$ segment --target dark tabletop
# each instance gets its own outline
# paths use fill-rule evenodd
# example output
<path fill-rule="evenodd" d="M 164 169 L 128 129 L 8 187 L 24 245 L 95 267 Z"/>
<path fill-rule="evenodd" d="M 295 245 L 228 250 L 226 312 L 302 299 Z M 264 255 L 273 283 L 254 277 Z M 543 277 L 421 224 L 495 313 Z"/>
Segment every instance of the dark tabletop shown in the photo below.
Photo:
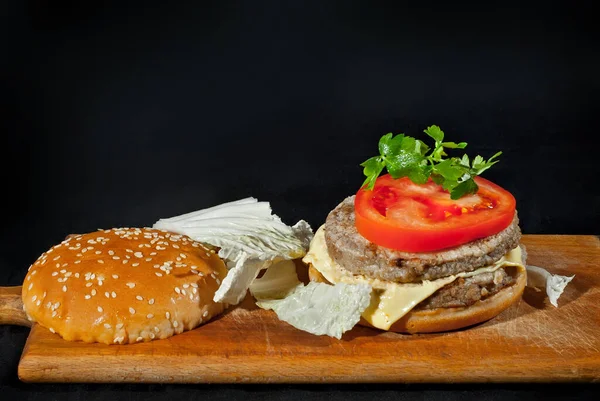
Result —
<path fill-rule="evenodd" d="M 270 201 L 275 213 L 291 224 L 303 218 L 316 228 L 336 204 L 359 187 L 363 179 L 359 163 L 376 154 L 378 137 L 389 132 L 421 136 L 426 125 L 439 124 L 449 140 L 469 142 L 468 153 L 487 157 L 502 149 L 501 161 L 485 175 L 516 195 L 523 233 L 599 234 L 600 218 L 599 165 L 596 154 L 600 58 L 591 2 L 501 2 L 464 4 L 459 2 L 327 1 L 81 2 L 33 0 L 4 2 L 0 8 L 4 33 L 0 38 L 0 130 L 3 140 L 2 168 L 3 206 L 0 248 L 0 286 L 18 285 L 37 256 L 68 234 L 118 226 L 147 226 L 162 218 L 249 196 Z M 593 398 L 596 386 L 571 384 L 383 385 L 35 385 L 18 382 L 16 369 L 29 329 L 4 325 L 0 329 L 0 397 L 24 399 L 193 399 L 207 396 L 213 399 L 285 399 L 300 396 L 307 399 L 502 399 L 554 397 L 561 399 Z"/>

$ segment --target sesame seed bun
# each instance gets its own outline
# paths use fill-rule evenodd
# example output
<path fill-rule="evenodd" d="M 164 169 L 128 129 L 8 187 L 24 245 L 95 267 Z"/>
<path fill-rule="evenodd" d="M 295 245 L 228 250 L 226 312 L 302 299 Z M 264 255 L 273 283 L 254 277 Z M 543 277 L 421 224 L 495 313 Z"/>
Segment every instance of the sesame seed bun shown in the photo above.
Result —
<path fill-rule="evenodd" d="M 495 294 L 467 307 L 424 309 L 413 309 L 392 325 L 387 331 L 406 333 L 429 333 L 449 331 L 471 326 L 489 320 L 493 318 L 520 300 L 527 281 L 526 273 L 519 269 L 511 268 L 510 273 L 515 279 L 512 285 L 504 288 Z M 311 281 L 330 283 L 313 265 L 309 264 L 308 274 Z M 359 324 L 368 327 L 374 327 L 361 317 Z"/>
<path fill-rule="evenodd" d="M 196 327 L 223 312 L 226 305 L 214 302 L 213 297 L 227 271 L 223 261 L 210 249 L 186 236 L 161 230 L 145 228 L 118 228 L 71 236 L 41 255 L 30 268 L 24 282 L 22 293 L 24 309 L 30 319 L 58 334 L 66 340 L 118 344 L 122 344 L 163 339 Z"/>

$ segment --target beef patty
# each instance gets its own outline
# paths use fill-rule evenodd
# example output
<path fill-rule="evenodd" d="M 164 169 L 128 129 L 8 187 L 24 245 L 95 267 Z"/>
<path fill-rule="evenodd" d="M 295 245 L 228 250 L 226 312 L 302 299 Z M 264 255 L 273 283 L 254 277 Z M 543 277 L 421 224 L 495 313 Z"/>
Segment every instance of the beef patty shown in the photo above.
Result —
<path fill-rule="evenodd" d="M 429 309 L 459 307 L 466 307 L 495 294 L 505 287 L 512 285 L 515 281 L 513 274 L 509 274 L 506 270 L 510 269 L 514 273 L 516 273 L 514 266 L 506 268 L 500 268 L 494 271 L 480 274 L 466 278 L 459 278 L 452 283 L 443 287 L 426 299 L 417 305 L 415 309 Z"/>
<path fill-rule="evenodd" d="M 497 234 L 461 245 L 436 252 L 415 253 L 399 251 L 378 246 L 361 236 L 355 227 L 354 196 L 349 196 L 328 214 L 325 224 L 325 236 L 328 252 L 336 262 L 352 273 L 383 280 L 403 283 L 418 282 L 425 280 L 432 280 L 467 271 L 473 271 L 480 267 L 493 264 L 508 252 L 518 246 L 521 236 L 517 212 L 509 226 Z"/>

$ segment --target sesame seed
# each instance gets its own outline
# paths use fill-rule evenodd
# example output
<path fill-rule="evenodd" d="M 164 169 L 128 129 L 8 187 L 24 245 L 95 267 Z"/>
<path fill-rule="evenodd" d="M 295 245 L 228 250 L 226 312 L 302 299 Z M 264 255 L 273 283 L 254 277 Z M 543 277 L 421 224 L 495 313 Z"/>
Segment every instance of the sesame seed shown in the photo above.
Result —
<path fill-rule="evenodd" d="M 98 285 L 101 286 L 103 285 L 103 280 L 98 280 Z"/>
<path fill-rule="evenodd" d="M 196 283 L 191 283 L 190 285 L 195 288 L 198 288 L 198 284 Z"/>
<path fill-rule="evenodd" d="M 86 294 L 84 297 L 86 299 L 91 299 L 91 296 Z"/>
<path fill-rule="evenodd" d="M 139 263 L 135 262 L 137 263 L 133 263 L 132 266 L 134 267 L 139 266 Z M 126 262 L 125 260 L 124 262 Z"/>
<path fill-rule="evenodd" d="M 63 292 L 67 292 L 67 286 L 65 285 L 63 285 L 62 290 Z"/>
<path fill-rule="evenodd" d="M 172 244 L 172 247 L 176 249 L 177 249 L 181 248 L 176 244 Z"/>
<path fill-rule="evenodd" d="M 90 287 L 94 284 L 92 282 L 88 282 L 87 284 L 86 282 L 86 287 Z"/>
<path fill-rule="evenodd" d="M 110 298 L 110 294 L 107 290 L 107 292 L 105 292 L 105 296 L 106 298 Z"/>
<path fill-rule="evenodd" d="M 160 330 L 156 325 L 154 328 L 154 330 L 157 334 Z"/>
<path fill-rule="evenodd" d="M 176 293 L 181 294 L 181 289 L 180 291 L 179 287 L 175 287 L 174 289 Z"/>
<path fill-rule="evenodd" d="M 154 298 L 150 298 L 152 299 L 149 299 L 148 303 L 151 305 L 154 304 Z"/>
<path fill-rule="evenodd" d="M 60 257 L 60 255 L 57 256 L 52 259 L 55 261 L 59 259 Z"/>
<path fill-rule="evenodd" d="M 185 289 L 189 288 L 190 285 L 187 283 L 186 283 L 181 286 Z"/>
<path fill-rule="evenodd" d="M 149 319 L 153 318 L 154 316 L 154 315 L 150 313 L 145 316 Z"/>
<path fill-rule="evenodd" d="M 51 315 L 51 317 L 54 317 L 52 318 L 56 317 L 57 313 L 56 311 L 53 311 Z"/>
<path fill-rule="evenodd" d="M 149 336 L 151 339 L 155 339 L 155 334 L 151 332 L 149 335 Z"/>
<path fill-rule="evenodd" d="M 49 328 L 49 331 L 52 333 L 56 333 L 54 329 L 53 328 Z"/>
<path fill-rule="evenodd" d="M 111 276 L 115 279 L 118 279 L 120 277 L 116 274 L 114 274 Z"/>
<path fill-rule="evenodd" d="M 129 307 L 129 311 L 131 314 L 135 314 L 135 309 L 131 307 Z"/>
<path fill-rule="evenodd" d="M 192 293 L 195 294 L 198 292 L 198 289 L 194 287 L 193 289 L 192 287 Z"/>
<path fill-rule="evenodd" d="M 113 254 L 114 256 L 114 251 L 112 250 L 110 250 L 109 249 L 108 254 L 112 256 Z"/>
<path fill-rule="evenodd" d="M 91 294 L 93 296 L 95 296 L 97 293 L 96 289 L 92 289 Z"/>
<path fill-rule="evenodd" d="M 111 294 L 112 298 L 116 298 L 116 292 L 112 291 Z"/>
<path fill-rule="evenodd" d="M 41 300 L 37 300 L 36 305 L 36 306 L 40 306 L 41 302 Z"/>
<path fill-rule="evenodd" d="M 122 264 L 126 264 L 130 261 L 127 259 L 123 259 L 122 262 Z"/>
<path fill-rule="evenodd" d="M 199 268 L 197 266 L 193 265 L 191 267 L 192 270 L 196 270 Z"/>
<path fill-rule="evenodd" d="M 52 273 L 52 276 L 57 276 L 59 273 L 55 271 L 55 272 Z"/>
<path fill-rule="evenodd" d="M 143 297 L 139 295 L 137 295 L 136 298 L 137 300 L 142 301 L 143 301 Z"/>
<path fill-rule="evenodd" d="M 35 295 L 31 298 L 32 302 L 35 302 L 37 299 L 37 295 Z"/>
<path fill-rule="evenodd" d="M 123 323 L 119 323 L 114 327 L 117 329 L 121 329 L 123 327 Z"/>
<path fill-rule="evenodd" d="M 146 258 L 145 260 L 148 262 L 149 262 L 153 259 L 151 258 Z"/>
<path fill-rule="evenodd" d="M 112 259 L 114 260 L 118 260 L 121 258 L 118 256 L 113 256 Z"/>
<path fill-rule="evenodd" d="M 161 273 L 157 272 L 155 272 L 155 275 L 159 277 L 162 277 L 163 275 Z"/>
<path fill-rule="evenodd" d="M 104 262 L 104 261 L 99 259 L 98 261 L 97 259 L 97 262 L 103 264 Z"/>
<path fill-rule="evenodd" d="M 178 327 L 179 324 L 178 321 L 173 321 L 173 327 L 176 327 L 174 328 Z"/>
<path fill-rule="evenodd" d="M 74 274 L 75 278 L 79 278 L 80 276 L 80 272 L 79 274 L 78 272 Z"/>
<path fill-rule="evenodd" d="M 165 315 L 167 319 L 170 319 L 170 312 L 167 311 L 165 314 Z"/>
<path fill-rule="evenodd" d="M 180 257 L 185 259 L 187 257 L 184 253 L 180 253 Z"/>
<path fill-rule="evenodd" d="M 134 288 L 136 284 L 132 282 L 128 282 L 127 284 L 126 282 L 126 286 L 130 288 Z"/>
<path fill-rule="evenodd" d="M 102 313 L 103 312 L 103 308 L 101 306 L 97 306 L 99 307 L 97 308 L 98 312 Z"/>
<path fill-rule="evenodd" d="M 151 252 L 150 255 L 153 256 L 157 255 L 157 253 L 155 252 Z"/>
<path fill-rule="evenodd" d="M 208 311 L 205 311 L 202 316 L 205 317 L 209 316 L 208 315 Z"/>
<path fill-rule="evenodd" d="M 140 251 L 136 252 L 135 251 L 134 256 L 135 256 L 139 258 L 142 258 L 143 256 L 142 252 L 138 252 Z"/>
<path fill-rule="evenodd" d="M 65 274 L 67 272 L 66 269 L 61 269 L 60 272 L 61 274 Z"/>
<path fill-rule="evenodd" d="M 138 342 L 143 341 L 143 337 L 139 336 L 141 337 L 137 337 L 136 341 Z"/>
<path fill-rule="evenodd" d="M 186 295 L 186 290 L 184 289 L 182 289 L 181 292 L 182 295 Z"/>
<path fill-rule="evenodd" d="M 103 253 L 99 250 L 94 252 L 96 253 L 95 254 L 99 255 L 99 254 Z"/>

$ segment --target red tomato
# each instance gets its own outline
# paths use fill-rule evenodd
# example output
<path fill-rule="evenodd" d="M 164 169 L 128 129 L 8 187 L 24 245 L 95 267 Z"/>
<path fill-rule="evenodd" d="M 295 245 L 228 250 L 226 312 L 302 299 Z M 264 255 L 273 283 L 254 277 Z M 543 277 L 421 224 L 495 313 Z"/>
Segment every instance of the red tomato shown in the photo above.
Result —
<path fill-rule="evenodd" d="M 415 184 L 407 178 L 394 179 L 387 174 L 378 178 L 373 190 L 360 189 L 356 194 L 355 203 L 356 228 L 361 235 L 377 245 L 392 249 L 409 252 L 429 252 L 457 246 L 471 241 L 498 233 L 510 225 L 515 215 L 516 202 L 512 194 L 494 183 L 479 177 L 474 177 L 479 189 L 475 195 L 467 195 L 457 200 L 452 200 L 448 192 L 432 181 L 422 185 Z"/>

